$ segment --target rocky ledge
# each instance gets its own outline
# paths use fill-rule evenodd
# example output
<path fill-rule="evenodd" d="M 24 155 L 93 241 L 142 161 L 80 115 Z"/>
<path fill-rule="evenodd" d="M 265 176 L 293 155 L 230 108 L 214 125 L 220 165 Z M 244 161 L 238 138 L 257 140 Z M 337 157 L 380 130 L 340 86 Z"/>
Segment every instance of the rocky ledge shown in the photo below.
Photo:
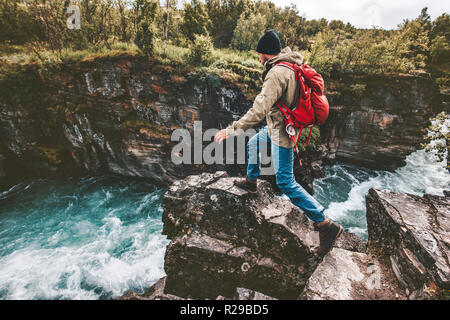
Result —
<path fill-rule="evenodd" d="M 444 197 L 426 194 L 422 197 L 408 194 L 390 192 L 382 190 L 371 189 L 366 197 L 367 205 L 367 219 L 370 245 L 379 247 L 389 259 L 389 263 L 398 280 L 405 289 L 405 293 L 411 298 L 424 298 L 436 296 L 450 298 L 450 193 L 446 191 Z"/>
<path fill-rule="evenodd" d="M 449 219 L 450 197 L 427 196 L 421 197 L 371 189 L 367 197 L 367 213 L 369 233 L 369 244 L 352 234 L 344 232 L 335 246 L 324 258 L 316 254 L 319 244 L 318 235 L 303 213 L 288 200 L 274 193 L 269 182 L 259 181 L 257 195 L 252 195 L 234 186 L 233 182 L 236 178 L 228 177 L 224 171 L 190 176 L 182 180 L 175 181 L 164 196 L 163 233 L 171 240 L 165 255 L 165 271 L 167 275 L 142 295 L 130 292 L 124 295 L 123 299 L 333 299 L 412 299 L 448 297 L 449 258 Z"/>

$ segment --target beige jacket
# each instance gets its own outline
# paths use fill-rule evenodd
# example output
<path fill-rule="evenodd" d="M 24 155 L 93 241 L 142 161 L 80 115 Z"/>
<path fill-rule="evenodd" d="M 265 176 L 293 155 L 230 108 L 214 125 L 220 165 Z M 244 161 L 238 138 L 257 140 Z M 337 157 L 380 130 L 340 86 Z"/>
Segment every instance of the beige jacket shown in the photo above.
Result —
<path fill-rule="evenodd" d="M 295 145 L 286 133 L 283 115 L 276 105 L 273 104 L 281 97 L 283 102 L 287 105 L 291 105 L 295 97 L 295 88 L 296 90 L 295 76 L 294 71 L 282 65 L 272 66 L 275 62 L 281 61 L 285 61 L 301 65 L 304 59 L 299 52 L 290 50 L 290 47 L 284 47 L 278 55 L 267 60 L 264 65 L 263 74 L 266 74 L 261 92 L 256 97 L 252 106 L 242 118 L 234 122 L 226 128 L 227 135 L 231 136 L 241 134 L 248 129 L 256 125 L 266 117 L 269 135 L 273 143 L 282 147 L 291 148 Z M 296 139 L 298 136 L 299 130 L 296 130 Z"/>

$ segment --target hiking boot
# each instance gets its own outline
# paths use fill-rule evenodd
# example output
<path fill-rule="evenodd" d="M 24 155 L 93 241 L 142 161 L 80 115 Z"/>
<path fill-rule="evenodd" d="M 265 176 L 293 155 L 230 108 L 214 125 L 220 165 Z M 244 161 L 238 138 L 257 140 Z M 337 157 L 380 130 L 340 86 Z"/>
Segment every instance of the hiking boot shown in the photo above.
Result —
<path fill-rule="evenodd" d="M 257 182 L 256 180 L 254 181 L 249 180 L 247 176 L 245 179 L 241 179 L 237 180 L 234 181 L 234 185 L 250 193 L 255 194 L 257 190 Z"/>
<path fill-rule="evenodd" d="M 326 218 L 325 220 L 319 223 L 314 224 L 315 230 L 319 231 L 320 245 L 318 252 L 319 255 L 325 255 L 332 247 L 337 238 L 342 234 L 343 227 Z"/>

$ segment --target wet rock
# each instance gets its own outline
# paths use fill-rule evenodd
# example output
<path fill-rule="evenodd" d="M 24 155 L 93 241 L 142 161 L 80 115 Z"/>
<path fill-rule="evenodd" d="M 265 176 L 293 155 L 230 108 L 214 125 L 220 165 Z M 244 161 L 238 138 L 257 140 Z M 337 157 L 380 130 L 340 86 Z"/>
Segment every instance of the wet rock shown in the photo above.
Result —
<path fill-rule="evenodd" d="M 366 197 L 367 207 L 367 217 L 369 241 L 382 247 L 385 254 L 389 256 L 392 267 L 399 281 L 408 291 L 410 298 L 427 298 L 439 296 L 450 289 L 450 266 L 449 262 L 450 252 L 450 197 L 446 196 L 442 197 L 429 195 L 423 197 L 374 189 L 370 189 Z"/>
<path fill-rule="evenodd" d="M 380 300 L 405 299 L 405 295 L 399 286 L 398 282 L 392 271 L 388 269 L 375 257 L 366 253 L 354 252 L 339 248 L 333 248 L 325 257 L 308 280 L 304 290 L 299 298 L 309 300 Z"/>
<path fill-rule="evenodd" d="M 165 260 L 165 270 L 168 276 L 167 285 L 168 292 L 184 297 L 213 299 L 219 295 L 232 297 L 237 287 L 244 287 L 280 299 L 292 299 L 297 297 L 318 263 L 316 252 L 319 244 L 318 234 L 302 212 L 289 201 L 275 195 L 268 181 L 259 181 L 257 195 L 252 195 L 234 186 L 233 181 L 237 178 L 229 178 L 225 172 L 218 172 L 191 176 L 175 181 L 169 188 L 163 199 L 164 212 L 163 216 L 164 232 L 172 241 L 167 248 Z M 347 233 L 343 233 L 342 242 L 353 250 L 365 249 L 363 242 L 357 240 Z"/>
<path fill-rule="evenodd" d="M 171 294 L 167 294 L 163 291 L 165 291 L 166 281 L 167 277 L 163 277 L 157 281 L 154 285 L 145 291 L 142 295 L 132 291 L 127 292 L 123 295 L 116 300 L 184 300 L 184 299 Z"/>

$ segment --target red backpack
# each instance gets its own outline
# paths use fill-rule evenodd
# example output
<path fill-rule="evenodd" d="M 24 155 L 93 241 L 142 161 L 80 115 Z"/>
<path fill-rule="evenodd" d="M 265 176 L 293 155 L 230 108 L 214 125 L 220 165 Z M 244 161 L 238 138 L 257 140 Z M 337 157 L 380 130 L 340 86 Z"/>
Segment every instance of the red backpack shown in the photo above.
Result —
<path fill-rule="evenodd" d="M 286 106 L 280 99 L 275 103 L 283 113 L 286 127 L 286 131 L 294 143 L 294 148 L 299 158 L 300 167 L 302 165 L 297 145 L 302 133 L 304 127 L 310 128 L 305 148 L 308 146 L 310 139 L 313 126 L 325 123 L 329 113 L 329 105 L 327 99 L 323 94 L 324 86 L 324 82 L 322 76 L 309 66 L 306 63 L 300 66 L 296 64 L 283 61 L 274 64 L 287 67 L 295 72 L 295 77 L 297 85 L 295 98 L 292 106 Z M 295 128 L 300 128 L 300 132 L 297 141 L 295 138 Z"/>

